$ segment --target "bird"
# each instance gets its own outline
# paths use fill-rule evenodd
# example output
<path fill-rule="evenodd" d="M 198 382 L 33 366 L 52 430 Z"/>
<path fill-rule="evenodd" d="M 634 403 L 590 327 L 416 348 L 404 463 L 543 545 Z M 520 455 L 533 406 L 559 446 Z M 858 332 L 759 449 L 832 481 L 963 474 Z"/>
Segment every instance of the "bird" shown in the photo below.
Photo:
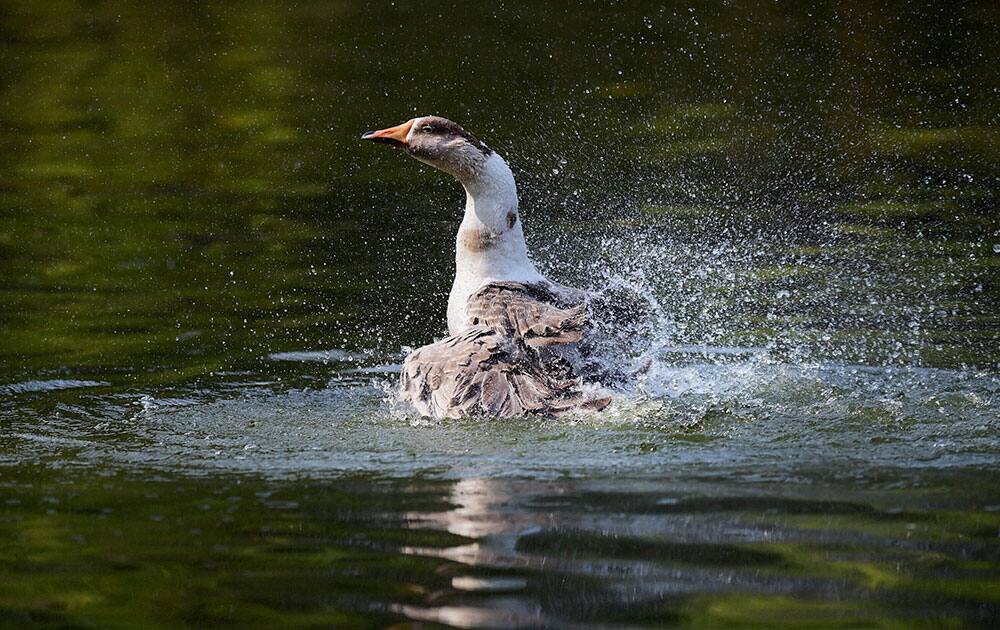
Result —
<path fill-rule="evenodd" d="M 414 350 L 405 358 L 400 377 L 400 396 L 423 416 L 434 418 L 497 417 L 536 415 L 553 417 L 572 411 L 603 411 L 611 402 L 611 396 L 581 387 L 579 355 L 589 331 L 589 292 L 553 282 L 539 272 L 530 257 L 523 231 L 516 184 L 510 167 L 498 153 L 453 121 L 438 115 L 415 117 L 399 125 L 361 134 L 364 140 L 386 144 L 455 178 L 466 190 L 466 206 L 456 237 L 456 271 L 447 306 L 448 337 Z"/>

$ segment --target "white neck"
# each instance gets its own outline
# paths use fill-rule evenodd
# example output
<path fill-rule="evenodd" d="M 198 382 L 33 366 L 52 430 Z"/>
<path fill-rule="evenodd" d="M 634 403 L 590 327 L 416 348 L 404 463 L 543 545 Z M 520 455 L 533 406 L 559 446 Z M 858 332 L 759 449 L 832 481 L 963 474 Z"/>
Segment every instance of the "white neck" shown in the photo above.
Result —
<path fill-rule="evenodd" d="M 465 308 L 468 297 L 486 283 L 501 280 L 525 282 L 544 280 L 529 258 L 518 209 L 517 189 L 510 168 L 498 154 L 492 153 L 473 178 L 462 182 L 467 194 L 465 213 L 456 238 L 456 275 L 449 300 L 448 314 L 449 332 L 455 334 L 466 327 Z"/>

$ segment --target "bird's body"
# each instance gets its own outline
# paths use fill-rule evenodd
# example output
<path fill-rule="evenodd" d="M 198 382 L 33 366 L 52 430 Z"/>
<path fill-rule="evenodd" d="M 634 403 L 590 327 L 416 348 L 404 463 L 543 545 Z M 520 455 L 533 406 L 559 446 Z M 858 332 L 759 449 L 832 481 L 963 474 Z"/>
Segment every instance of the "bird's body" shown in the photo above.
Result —
<path fill-rule="evenodd" d="M 447 307 L 449 337 L 414 351 L 405 360 L 401 377 L 401 396 L 423 415 L 434 417 L 462 417 L 472 415 L 504 416 L 530 414 L 555 415 L 576 409 L 599 410 L 610 404 L 610 397 L 586 394 L 581 390 L 572 358 L 587 332 L 587 292 L 555 284 L 540 274 L 530 259 L 519 214 L 517 190 L 510 168 L 500 156 L 450 120 L 428 115 L 389 129 L 368 133 L 362 137 L 403 148 L 414 157 L 456 177 L 467 192 L 465 212 L 456 237 L 456 272 Z"/>

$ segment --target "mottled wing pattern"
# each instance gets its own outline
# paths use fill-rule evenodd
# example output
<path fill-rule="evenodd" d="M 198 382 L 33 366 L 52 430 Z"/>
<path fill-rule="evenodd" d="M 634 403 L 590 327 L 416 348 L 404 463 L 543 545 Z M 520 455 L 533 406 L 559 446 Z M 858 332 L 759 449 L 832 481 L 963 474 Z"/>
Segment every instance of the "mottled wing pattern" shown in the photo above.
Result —
<path fill-rule="evenodd" d="M 511 416 L 530 414 L 556 415 L 575 409 L 601 410 L 609 404 L 610 397 L 588 397 L 575 389 L 576 381 L 560 380 L 545 373 L 538 361 L 527 355 L 533 351 L 517 338 L 500 335 L 488 326 L 480 324 L 417 350 L 406 357 L 401 376 L 401 397 L 410 403 L 423 415 L 438 418 L 458 418 L 472 415 Z"/>
<path fill-rule="evenodd" d="M 486 285 L 468 299 L 466 314 L 470 325 L 484 325 L 505 336 L 522 338 L 528 345 L 537 348 L 558 344 L 574 343 L 580 341 L 585 331 L 586 315 L 586 305 L 582 302 L 572 306 L 561 305 L 559 297 L 542 284 L 526 284 L 510 282 L 497 282 Z"/>

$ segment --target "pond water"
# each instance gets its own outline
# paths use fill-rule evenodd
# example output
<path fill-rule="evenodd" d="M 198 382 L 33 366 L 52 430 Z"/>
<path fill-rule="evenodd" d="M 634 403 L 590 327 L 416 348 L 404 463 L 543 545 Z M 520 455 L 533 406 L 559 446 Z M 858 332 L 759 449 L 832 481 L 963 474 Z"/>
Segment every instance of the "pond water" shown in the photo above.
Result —
<path fill-rule="evenodd" d="M 1000 9 L 990 2 L 865 5 L 836 3 L 416 3 L 390 3 L 76 3 L 0 3 L 0 540 L 0 625 L 79 626 L 385 626 L 410 622 L 462 627 L 727 625 L 856 627 L 993 626 L 1000 621 L 1000 53 L 994 44 Z M 517 174 L 528 242 L 545 273 L 568 284 L 629 296 L 644 305 L 634 362 L 650 367 L 603 415 L 542 419 L 431 421 L 414 417 L 393 396 L 404 352 L 442 335 L 463 193 L 456 183 L 396 153 L 358 141 L 359 133 L 432 111 L 456 119 L 506 157 Z"/>

